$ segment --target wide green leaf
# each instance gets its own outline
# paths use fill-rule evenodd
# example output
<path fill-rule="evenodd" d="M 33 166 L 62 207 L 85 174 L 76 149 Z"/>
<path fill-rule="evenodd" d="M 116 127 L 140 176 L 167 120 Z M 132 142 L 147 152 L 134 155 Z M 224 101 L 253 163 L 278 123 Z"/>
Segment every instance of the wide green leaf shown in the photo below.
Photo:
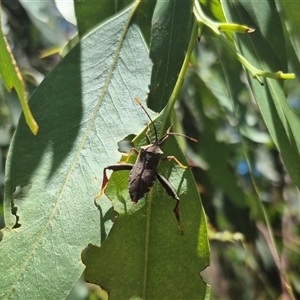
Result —
<path fill-rule="evenodd" d="M 190 170 L 184 171 L 173 162 L 162 162 L 157 172 L 168 178 L 180 198 L 180 216 L 184 236 L 180 231 L 173 211 L 176 203 L 166 192 L 157 181 L 145 199 L 140 200 L 137 204 L 131 204 L 127 186 L 129 171 L 114 172 L 110 179 L 110 183 L 105 193 L 112 199 L 114 207 L 118 214 L 114 225 L 107 239 L 100 248 L 95 246 L 90 246 L 87 250 L 84 262 L 87 266 L 85 273 L 85 279 L 90 282 L 97 283 L 109 293 L 110 299 L 204 299 L 207 292 L 207 287 L 198 274 L 208 265 L 209 254 L 205 216 L 193 178 Z M 174 137 L 169 137 L 163 147 L 165 155 L 174 155 L 181 162 L 186 165 L 187 163 Z M 147 143 L 144 132 L 135 141 L 136 148 Z"/>
<path fill-rule="evenodd" d="M 104 198 L 101 204 L 102 216 L 94 204 L 94 197 L 99 193 L 102 176 L 102 171 L 105 166 L 118 160 L 120 155 L 117 149 L 117 142 L 130 133 L 138 133 L 148 121 L 144 113 L 133 100 L 134 96 L 145 99 L 149 80 L 151 65 L 146 47 L 136 26 L 129 26 L 132 14 L 129 9 L 87 35 L 62 61 L 47 77 L 35 92 L 30 101 L 30 106 L 40 126 L 40 133 L 35 137 L 30 133 L 22 115 L 10 148 L 7 163 L 4 215 L 6 226 L 0 246 L 0 299 L 62 299 L 68 294 L 80 276 L 84 268 L 80 258 L 81 251 L 90 243 L 98 245 L 106 236 L 111 227 L 114 214 L 109 200 Z"/>

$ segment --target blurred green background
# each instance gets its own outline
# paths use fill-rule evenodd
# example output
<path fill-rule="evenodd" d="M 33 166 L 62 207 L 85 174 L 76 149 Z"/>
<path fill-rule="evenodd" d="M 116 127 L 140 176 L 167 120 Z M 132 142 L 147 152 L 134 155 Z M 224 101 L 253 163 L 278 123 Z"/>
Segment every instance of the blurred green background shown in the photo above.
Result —
<path fill-rule="evenodd" d="M 198 139 L 199 143 L 189 145 L 187 156 L 193 171 L 207 216 L 211 250 L 211 266 L 201 274 L 212 287 L 212 299 L 289 299 L 283 276 L 288 276 L 296 297 L 300 299 L 300 240 L 299 235 L 300 209 L 299 192 L 286 171 L 279 154 L 270 137 L 239 62 L 225 51 L 219 41 L 205 28 L 201 40 L 197 44 L 182 87 L 174 118 L 175 129 L 182 126 L 187 134 Z M 37 2 L 13 1 L 2 1 L 2 27 L 26 83 L 29 96 L 44 78 L 61 59 L 60 52 L 69 40 L 75 36 L 77 30 L 75 25 L 66 20 L 70 7 L 57 7 L 54 1 Z M 3 211 L 3 195 L 5 179 L 5 163 L 11 138 L 16 127 L 21 110 L 16 93 L 8 93 L 0 80 L 0 227 L 4 228 Z M 300 90 L 299 79 L 284 81 L 284 88 L 289 105 L 298 113 L 300 108 Z M 70 294 L 69 299 L 97 299 L 102 297 L 100 289 L 89 288 L 81 280 Z M 290 44 L 286 43 L 289 70 L 299 76 L 299 62 Z M 269 220 L 278 254 L 274 250 L 273 243 L 257 202 L 262 202 Z M 234 89 L 228 89 L 227 74 L 234 78 Z M 283 265 L 284 272 L 280 271 Z"/>

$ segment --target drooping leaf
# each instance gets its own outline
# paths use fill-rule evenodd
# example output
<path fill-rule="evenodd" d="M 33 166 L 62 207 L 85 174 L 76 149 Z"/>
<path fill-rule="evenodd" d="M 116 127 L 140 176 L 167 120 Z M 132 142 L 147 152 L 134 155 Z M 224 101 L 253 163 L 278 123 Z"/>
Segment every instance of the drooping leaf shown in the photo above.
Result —
<path fill-rule="evenodd" d="M 158 1 L 153 15 L 150 48 L 150 56 L 154 65 L 152 72 L 150 90 L 147 102 L 149 107 L 153 110 L 157 112 L 161 111 L 167 103 L 172 93 L 183 63 L 190 39 L 194 20 L 192 12 L 193 5 L 193 1 L 175 1 Z"/>
<path fill-rule="evenodd" d="M 7 90 L 10 91 L 14 87 L 17 93 L 28 125 L 33 134 L 36 135 L 38 131 L 39 127 L 32 114 L 29 108 L 28 104 L 28 100 L 26 94 L 24 82 L 22 76 L 14 58 L 9 45 L 0 26 L 0 74 L 3 81 Z M 0 15 L 0 22 L 1 20 L 1 13 Z"/>
<path fill-rule="evenodd" d="M 280 19 L 274 3 L 262 1 L 239 1 L 235 2 L 222 2 L 227 18 L 232 22 L 247 24 L 251 27 L 255 28 L 255 34 L 248 36 L 239 36 L 239 42 L 236 44 L 239 50 L 251 64 L 266 71 L 282 70 L 283 72 L 287 71 L 287 64 L 284 45 L 284 39 Z M 281 155 L 287 169 L 290 175 L 299 188 L 300 186 L 300 173 L 299 168 L 294 167 L 300 163 L 299 149 L 300 151 L 300 141 L 299 137 L 300 125 L 300 118 L 292 109 L 288 104 L 283 90 L 283 86 L 282 82 L 272 79 L 262 79 L 265 85 L 261 86 L 257 81 L 248 75 L 250 85 L 267 127 L 273 140 Z"/>
<path fill-rule="evenodd" d="M 85 37 L 62 61 L 47 77 L 31 97 L 30 106 L 40 125 L 40 133 L 36 138 L 30 133 L 22 116 L 12 142 L 8 157 L 7 166 L 4 213 L 6 226 L 0 246 L 0 298 L 29 299 L 64 299 L 80 276 L 84 267 L 80 259 L 81 250 L 89 243 L 100 244 L 105 238 L 111 227 L 114 216 L 110 201 L 104 198 L 101 205 L 102 217 L 94 204 L 94 197 L 99 193 L 102 176 L 102 171 L 105 166 L 118 160 L 117 142 L 129 134 L 139 132 L 147 121 L 147 117 L 133 100 L 134 97 L 145 98 L 149 81 L 151 64 L 146 47 L 138 29 L 133 25 L 129 27 L 131 12 L 126 10 Z"/>
<path fill-rule="evenodd" d="M 300 60 L 300 30 L 299 26 L 300 12 L 300 2 L 298 1 L 289 1 L 281 0 L 280 5 L 282 8 L 284 19 L 285 20 L 287 29 L 289 33 L 289 37 L 295 50 L 296 55 L 297 53 L 298 60 Z"/>
<path fill-rule="evenodd" d="M 148 46 L 150 44 L 151 32 L 151 23 L 154 10 L 156 4 L 156 0 L 143 0 L 142 2 L 141 0 L 136 16 L 136 21 L 138 24 L 140 29 L 143 34 L 145 40 L 146 40 Z"/>

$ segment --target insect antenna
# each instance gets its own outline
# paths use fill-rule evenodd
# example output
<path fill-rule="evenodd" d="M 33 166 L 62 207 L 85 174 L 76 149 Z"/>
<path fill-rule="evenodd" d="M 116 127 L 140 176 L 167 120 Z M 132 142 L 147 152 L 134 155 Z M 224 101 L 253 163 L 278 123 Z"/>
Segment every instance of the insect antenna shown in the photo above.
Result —
<path fill-rule="evenodd" d="M 196 139 L 191 137 L 184 134 L 171 132 L 170 131 L 172 127 L 172 124 L 168 129 L 165 135 L 163 135 L 160 139 L 157 144 L 160 146 L 161 146 L 170 135 L 177 136 L 185 137 L 186 138 L 194 142 L 199 142 Z"/>
<path fill-rule="evenodd" d="M 169 131 L 168 135 L 171 135 L 184 137 L 194 142 L 198 142 L 198 140 L 192 137 L 188 136 L 184 134 L 170 132 Z"/>
<path fill-rule="evenodd" d="M 143 105 L 138 98 L 134 98 L 134 99 L 141 107 L 144 111 L 148 117 L 150 121 L 153 126 L 155 134 L 156 141 L 158 141 L 158 136 L 155 124 L 154 123 L 146 109 L 145 109 Z"/>

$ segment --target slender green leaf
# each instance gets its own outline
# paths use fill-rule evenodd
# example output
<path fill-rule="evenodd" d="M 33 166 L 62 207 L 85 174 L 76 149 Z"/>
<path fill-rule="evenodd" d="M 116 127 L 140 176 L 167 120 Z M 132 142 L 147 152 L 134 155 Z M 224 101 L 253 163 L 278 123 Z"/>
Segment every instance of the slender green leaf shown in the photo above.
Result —
<path fill-rule="evenodd" d="M 159 112 L 165 107 L 172 93 L 183 63 L 190 39 L 193 25 L 193 16 L 192 11 L 193 5 L 193 1 L 175 1 L 158 1 L 154 13 L 152 23 L 152 28 L 150 48 L 150 56 L 154 65 L 153 67 L 151 80 L 150 91 L 148 98 L 148 106 L 155 111 Z"/>
<path fill-rule="evenodd" d="M 5 37 L 1 27 L 0 28 L 0 73 L 4 83 L 8 91 L 11 91 L 12 88 L 15 88 L 17 93 L 28 125 L 33 134 L 36 135 L 38 131 L 39 127 L 34 118 L 30 110 L 28 105 L 28 101 L 22 76 L 17 65 L 12 53 L 11 52 L 9 45 Z M 1 20 L 1 13 L 0 15 L 0 22 Z"/>
<path fill-rule="evenodd" d="M 136 16 L 136 22 L 138 23 L 139 27 L 142 32 L 145 39 L 148 45 L 150 44 L 151 34 L 151 23 L 154 10 L 156 4 L 156 0 L 144 0 L 140 3 Z"/>
<path fill-rule="evenodd" d="M 200 0 L 201 6 L 202 6 L 205 13 L 208 17 L 218 20 L 220 22 L 225 22 L 225 18 L 221 4 L 219 0 Z"/>
<path fill-rule="evenodd" d="M 285 55 L 284 38 L 278 13 L 274 2 L 241 1 L 223 3 L 227 18 L 232 22 L 245 23 L 256 29 L 255 33 L 250 36 L 239 36 L 239 41 L 237 46 L 241 53 L 254 65 L 266 71 L 280 70 L 285 71 L 287 63 Z M 282 86 L 282 82 L 271 79 L 264 79 L 265 86 L 260 86 L 256 80 L 249 76 L 250 85 L 270 134 L 280 153 L 290 176 L 300 188 L 300 169 L 294 167 L 300 163 L 299 151 L 300 149 L 300 141 L 299 137 L 300 127 L 300 118 L 291 108 L 288 104 Z"/>
<path fill-rule="evenodd" d="M 151 65 L 146 47 L 136 25 L 128 27 L 132 14 L 127 10 L 88 35 L 78 44 L 46 78 L 32 96 L 30 103 L 32 110 L 40 125 L 40 133 L 36 138 L 30 133 L 22 116 L 12 142 L 8 157 L 7 166 L 4 213 L 6 226 L 3 230 L 3 239 L 0 246 L 0 299 L 61 299 L 66 297 L 80 276 L 84 267 L 80 259 L 81 251 L 90 243 L 98 245 L 103 241 L 111 227 L 115 214 L 111 207 L 111 203 L 105 196 L 101 204 L 102 216 L 94 204 L 94 197 L 99 193 L 102 177 L 102 171 L 105 166 L 118 160 L 120 155 L 117 150 L 117 142 L 129 134 L 139 132 L 148 119 L 138 105 L 133 101 L 134 97 L 145 98 L 149 80 Z"/>
<path fill-rule="evenodd" d="M 300 60 L 300 28 L 299 24 L 300 16 L 300 2 L 298 1 L 292 1 L 280 0 L 279 2 L 281 7 L 282 7 L 284 19 L 286 23 L 287 31 L 288 29 L 290 39 L 294 47 L 296 53 L 298 57 L 298 60 Z"/>

